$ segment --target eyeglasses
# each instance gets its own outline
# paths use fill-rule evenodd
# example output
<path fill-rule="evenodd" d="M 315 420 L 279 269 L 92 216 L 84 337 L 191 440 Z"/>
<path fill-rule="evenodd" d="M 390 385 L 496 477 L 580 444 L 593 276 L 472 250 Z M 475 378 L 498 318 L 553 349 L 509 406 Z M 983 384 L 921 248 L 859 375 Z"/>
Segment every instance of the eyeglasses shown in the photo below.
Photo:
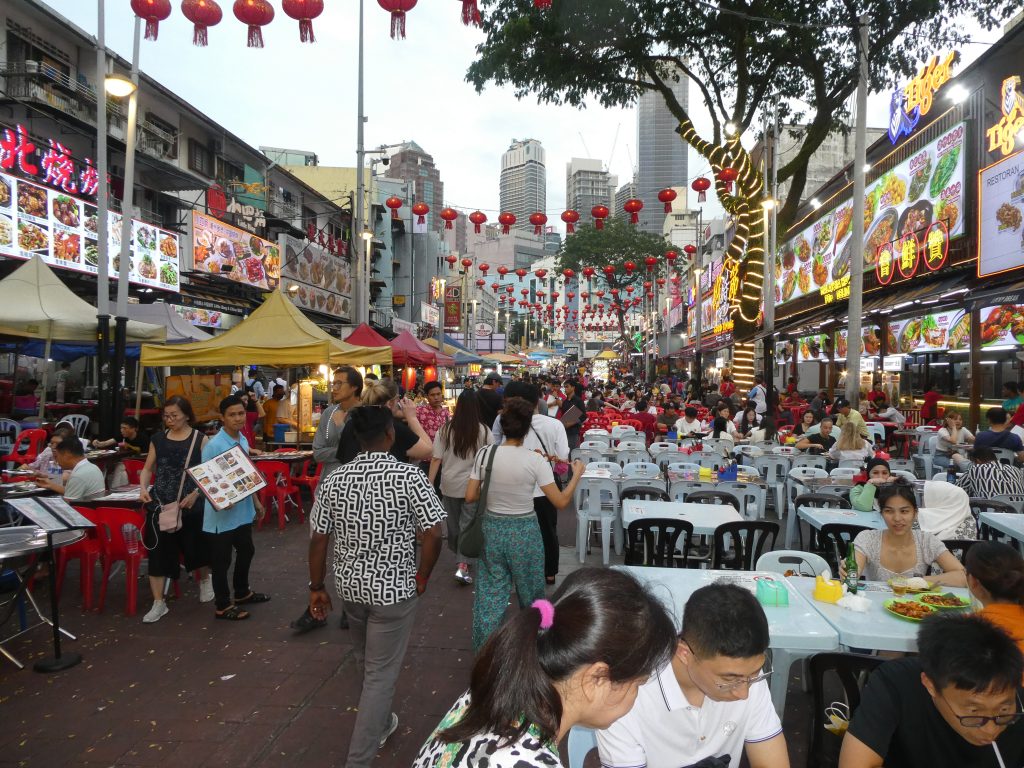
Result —
<path fill-rule="evenodd" d="M 939 695 L 950 709 L 952 713 L 958 720 L 963 727 L 970 728 L 981 728 L 990 722 L 1002 727 L 1009 726 L 1024 717 L 1024 711 L 1019 711 L 1002 715 L 992 716 L 976 716 L 972 715 L 966 716 L 962 716 L 957 714 L 948 700 L 941 692 Z M 1022 706 L 1018 697 L 1017 702 L 1018 707 Z"/>
<path fill-rule="evenodd" d="M 770 666 L 767 671 L 763 671 L 759 674 L 754 676 L 741 678 L 727 683 L 715 683 L 716 688 L 720 691 L 731 691 L 744 686 L 752 686 L 759 682 L 767 679 L 774 673 Z M 703 661 L 693 650 L 691 646 L 691 652 L 698 661 Z"/>

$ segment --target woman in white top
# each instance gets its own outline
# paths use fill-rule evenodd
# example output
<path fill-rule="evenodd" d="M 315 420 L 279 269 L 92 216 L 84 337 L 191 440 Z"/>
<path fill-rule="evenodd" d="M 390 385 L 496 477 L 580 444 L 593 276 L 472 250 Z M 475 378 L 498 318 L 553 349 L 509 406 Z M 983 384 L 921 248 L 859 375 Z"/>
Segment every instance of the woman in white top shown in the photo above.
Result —
<path fill-rule="evenodd" d="M 534 489 L 537 485 L 557 510 L 568 505 L 586 465 L 579 461 L 573 462 L 571 479 L 564 489 L 558 490 L 548 458 L 523 447 L 523 440 L 530 430 L 534 407 L 523 398 L 512 397 L 505 400 L 500 420 L 505 441 L 500 446 L 483 448 L 476 454 L 465 494 L 465 501 L 472 503 L 479 499 L 491 453 L 495 452 L 491 469 L 482 527 L 484 540 L 474 598 L 473 625 L 473 650 L 478 651 L 502 622 L 512 587 L 515 587 L 521 609 L 545 595 L 544 549 L 534 503 Z"/>
<path fill-rule="evenodd" d="M 974 443 L 975 437 L 970 431 L 963 427 L 963 419 L 959 412 L 954 409 L 947 409 L 944 413 L 944 425 L 937 433 L 936 449 L 933 458 L 933 466 L 938 472 L 947 469 L 951 463 L 955 463 L 961 470 L 966 470 L 970 465 L 969 461 L 961 454 L 957 453 L 957 445 Z"/>
<path fill-rule="evenodd" d="M 471 526 L 477 513 L 477 504 L 465 501 L 465 495 L 476 454 L 482 447 L 493 443 L 492 432 L 481 424 L 478 397 L 475 390 L 467 389 L 459 395 L 453 417 L 437 431 L 433 444 L 433 451 L 429 471 L 429 481 L 433 485 L 440 469 L 440 490 L 447 515 L 448 545 L 458 559 L 455 579 L 464 584 L 472 584 L 469 560 L 458 548 L 460 533 Z"/>
<path fill-rule="evenodd" d="M 836 462 L 845 461 L 866 461 L 874 455 L 873 445 L 860 435 L 858 424 L 854 422 L 847 422 L 842 428 L 838 439 L 829 452 L 829 458 Z"/>
<path fill-rule="evenodd" d="M 773 417 L 766 415 L 761 422 L 760 426 L 748 432 L 747 437 L 750 443 L 755 443 L 767 441 L 778 442 L 778 435 L 776 423 Z"/>

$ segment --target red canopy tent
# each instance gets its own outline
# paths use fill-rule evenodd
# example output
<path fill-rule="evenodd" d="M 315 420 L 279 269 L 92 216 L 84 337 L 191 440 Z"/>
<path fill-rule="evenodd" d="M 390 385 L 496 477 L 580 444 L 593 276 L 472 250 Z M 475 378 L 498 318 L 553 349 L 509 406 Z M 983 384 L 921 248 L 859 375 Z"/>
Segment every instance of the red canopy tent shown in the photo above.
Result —
<path fill-rule="evenodd" d="M 454 358 L 422 343 L 407 331 L 403 331 L 390 342 L 393 351 L 393 365 L 416 366 L 424 366 L 435 365 L 441 367 L 455 367 Z"/>
<path fill-rule="evenodd" d="M 347 343 L 367 347 L 390 347 L 389 341 L 384 337 L 371 328 L 368 324 L 362 323 L 347 337 L 343 340 Z M 395 364 L 399 363 L 396 359 Z"/>

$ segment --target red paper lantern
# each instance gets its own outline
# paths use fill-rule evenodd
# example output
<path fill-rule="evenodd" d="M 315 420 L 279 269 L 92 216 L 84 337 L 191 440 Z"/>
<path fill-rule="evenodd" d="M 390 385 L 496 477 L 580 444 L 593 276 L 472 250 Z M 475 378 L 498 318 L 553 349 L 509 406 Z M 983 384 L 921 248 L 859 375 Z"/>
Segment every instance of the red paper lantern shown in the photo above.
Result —
<path fill-rule="evenodd" d="M 585 301 L 588 300 L 589 296 L 589 292 L 584 291 L 579 293 L 580 297 Z"/>
<path fill-rule="evenodd" d="M 429 212 L 429 206 L 421 201 L 412 205 L 412 213 L 418 217 L 417 224 L 426 224 L 426 216 Z"/>
<path fill-rule="evenodd" d="M 558 292 L 553 292 L 552 291 L 551 296 L 552 301 L 556 301 L 560 298 L 560 293 Z"/>
<path fill-rule="evenodd" d="M 678 256 L 677 252 L 673 250 L 670 250 L 665 253 L 665 258 L 668 263 L 670 268 L 674 263 Z"/>
<path fill-rule="evenodd" d="M 414 389 L 416 384 L 416 369 L 410 366 L 403 369 L 402 374 L 402 385 L 405 390 L 410 391 Z"/>
<path fill-rule="evenodd" d="M 441 210 L 439 215 L 445 221 L 445 229 L 454 229 L 452 224 L 458 217 L 458 212 L 449 207 L 446 207 Z"/>
<path fill-rule="evenodd" d="M 271 23 L 274 17 L 274 7 L 266 0 L 235 0 L 233 7 L 234 16 L 240 21 L 248 26 L 248 47 L 262 48 L 264 45 L 261 27 Z"/>
<path fill-rule="evenodd" d="M 633 225 L 639 223 L 639 213 L 642 209 L 644 204 L 641 200 L 634 198 L 626 201 L 624 205 L 624 211 L 630 214 L 630 221 Z"/>
<path fill-rule="evenodd" d="M 499 283 L 495 282 L 491 284 L 492 289 L 494 293 L 497 293 L 499 288 Z"/>
<path fill-rule="evenodd" d="M 632 294 L 634 290 L 634 286 L 630 285 L 625 287 L 625 291 L 629 294 L 631 295 Z M 617 292 L 613 290 L 613 295 L 616 295 Z"/>
<path fill-rule="evenodd" d="M 399 219 L 398 210 L 403 204 L 400 198 L 393 196 L 385 199 L 385 205 L 391 210 L 393 219 Z"/>
<path fill-rule="evenodd" d="M 282 0 L 282 9 L 285 14 L 299 22 L 300 42 L 316 42 L 311 21 L 323 12 L 324 4 L 323 0 Z"/>
<path fill-rule="evenodd" d="M 529 271 L 524 268 L 520 268 L 515 270 L 515 274 L 521 279 L 525 277 Z"/>
<path fill-rule="evenodd" d="M 587 266 L 582 270 L 583 274 L 588 280 L 588 281 L 592 278 L 595 273 L 595 268 Z"/>
<path fill-rule="evenodd" d="M 478 288 L 481 288 L 486 285 L 486 280 L 482 279 L 476 279 L 476 284 Z"/>
<path fill-rule="evenodd" d="M 545 269 L 537 269 L 534 274 L 537 278 L 542 279 L 546 278 L 547 270 Z"/>
<path fill-rule="evenodd" d="M 542 230 L 547 221 L 547 216 L 541 212 L 535 212 L 530 215 L 529 220 L 534 227 L 534 234 L 538 235 L 542 234 Z"/>
<path fill-rule="evenodd" d="M 655 283 L 660 287 L 664 287 L 666 283 L 666 282 L 665 278 L 661 277 L 657 277 Z"/>
<path fill-rule="evenodd" d="M 706 191 L 710 188 L 711 184 L 710 180 L 704 177 L 699 177 L 691 183 L 691 188 L 698 193 L 698 202 L 706 202 Z"/>
<path fill-rule="evenodd" d="M 574 210 L 570 209 L 565 211 L 561 214 L 561 219 L 566 225 L 566 230 L 567 234 L 571 234 L 575 232 L 575 224 L 580 220 L 580 214 Z"/>
<path fill-rule="evenodd" d="M 487 222 L 487 215 L 478 210 L 470 214 L 468 218 L 474 225 L 474 233 L 478 234 L 481 233 L 481 225 Z"/>
<path fill-rule="evenodd" d="M 506 292 L 511 295 L 514 291 L 514 287 L 512 285 L 508 285 L 507 287 L 506 285 Z"/>
<path fill-rule="evenodd" d="M 577 295 L 573 292 L 567 292 L 566 297 L 567 295 L 567 300 L 571 302 L 575 297 Z"/>
<path fill-rule="evenodd" d="M 482 22 L 482 17 L 477 4 L 476 0 L 459 0 L 462 4 L 462 20 L 464 25 L 469 26 L 474 25 L 481 26 Z"/>
<path fill-rule="evenodd" d="M 619 295 L 619 290 L 616 288 L 611 288 L 610 291 L 611 296 L 616 297 Z M 632 291 L 632 287 L 631 286 L 627 288 L 628 291 Z"/>
<path fill-rule="evenodd" d="M 450 256 L 445 257 L 445 261 L 449 264 L 449 268 L 453 268 L 457 261 L 457 257 L 453 254 L 448 255 Z"/>
<path fill-rule="evenodd" d="M 170 15 L 172 10 L 170 0 L 132 0 L 131 7 L 135 14 L 146 22 L 145 31 L 145 40 L 156 40 L 158 36 L 158 30 L 159 22 L 167 19 Z"/>
<path fill-rule="evenodd" d="M 529 290 L 524 288 L 520 290 L 521 295 L 525 297 L 529 294 Z"/>
<path fill-rule="evenodd" d="M 479 270 L 485 277 L 490 268 L 489 264 L 485 263 L 481 263 L 478 267 Z"/>
<path fill-rule="evenodd" d="M 508 267 L 500 265 L 497 270 L 502 281 L 509 271 Z"/>
<path fill-rule="evenodd" d="M 646 290 L 650 290 L 653 286 L 652 282 L 648 280 L 643 282 L 643 288 Z"/>
<path fill-rule="evenodd" d="M 507 211 L 499 214 L 498 220 L 502 227 L 502 233 L 506 235 L 510 233 L 510 227 L 514 225 L 517 220 L 515 215 Z"/>
<path fill-rule="evenodd" d="M 591 215 L 595 222 L 595 228 L 599 230 L 603 229 L 604 221 L 610 214 L 609 208 L 603 205 L 597 205 L 592 208 Z"/>
<path fill-rule="evenodd" d="M 204 47 L 208 45 L 208 27 L 214 26 L 222 20 L 223 16 L 221 8 L 214 0 L 183 0 L 181 7 L 182 14 L 194 25 L 194 33 L 193 42 L 195 46 Z"/>
<path fill-rule="evenodd" d="M 635 270 L 637 266 L 635 262 L 630 261 L 626 261 L 623 266 L 627 273 L 627 274 L 631 275 Z"/>
<path fill-rule="evenodd" d="M 611 277 L 615 273 L 616 269 L 614 265 L 609 264 L 603 267 L 603 271 L 607 277 Z"/>
<path fill-rule="evenodd" d="M 664 204 L 664 213 L 671 213 L 672 209 L 672 202 L 677 198 L 677 194 L 675 190 L 671 188 L 665 188 L 658 192 L 658 200 Z"/>
<path fill-rule="evenodd" d="M 466 257 L 461 260 L 461 264 L 463 268 L 467 270 L 471 267 L 473 263 L 472 259 Z"/>
<path fill-rule="evenodd" d="M 688 244 L 683 247 L 684 252 L 686 253 L 688 257 L 692 258 L 697 251 L 697 247 L 692 244 Z"/>
<path fill-rule="evenodd" d="M 399 37 L 404 39 L 406 36 L 406 26 L 405 21 L 406 13 L 411 10 L 416 6 L 417 0 L 378 0 L 379 6 L 391 14 L 391 38 L 395 39 Z"/>
<path fill-rule="evenodd" d="M 647 292 L 646 294 L 645 292 L 645 296 L 648 300 L 652 300 L 654 298 L 654 294 L 651 292 Z"/>
<path fill-rule="evenodd" d="M 567 268 L 563 271 L 563 275 L 566 280 L 570 280 L 575 277 L 575 271 Z"/>
<path fill-rule="evenodd" d="M 718 172 L 716 178 L 723 183 L 726 193 L 731 192 L 732 188 L 732 184 L 738 177 L 738 172 L 733 168 L 729 167 L 725 167 Z"/>
<path fill-rule="evenodd" d="M 656 268 L 658 261 L 656 257 L 650 256 L 645 258 L 645 265 L 648 272 L 652 272 Z"/>
<path fill-rule="evenodd" d="M 603 290 L 597 290 L 595 294 L 599 299 L 603 299 L 605 295 L 605 291 Z"/>

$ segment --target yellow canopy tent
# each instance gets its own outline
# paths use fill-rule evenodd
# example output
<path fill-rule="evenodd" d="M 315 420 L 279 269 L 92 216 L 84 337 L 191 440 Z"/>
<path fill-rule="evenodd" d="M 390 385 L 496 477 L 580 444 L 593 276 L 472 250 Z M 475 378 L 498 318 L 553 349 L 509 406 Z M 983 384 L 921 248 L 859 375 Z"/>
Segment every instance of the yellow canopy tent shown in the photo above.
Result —
<path fill-rule="evenodd" d="M 595 356 L 595 359 L 602 360 L 616 360 L 620 358 L 620 355 L 610 350 L 605 350 Z"/>
<path fill-rule="evenodd" d="M 278 289 L 268 296 L 262 305 L 240 324 L 228 331 L 207 341 L 169 346 L 144 344 L 141 350 L 141 365 L 150 367 L 167 366 L 209 367 L 248 364 L 284 367 L 317 363 L 361 365 L 391 365 L 393 351 L 388 347 L 363 347 L 348 344 L 328 334 L 310 320 Z"/>
<path fill-rule="evenodd" d="M 481 356 L 486 360 L 505 365 L 508 364 L 525 364 L 525 359 L 517 356 L 503 353 L 490 353 Z"/>

